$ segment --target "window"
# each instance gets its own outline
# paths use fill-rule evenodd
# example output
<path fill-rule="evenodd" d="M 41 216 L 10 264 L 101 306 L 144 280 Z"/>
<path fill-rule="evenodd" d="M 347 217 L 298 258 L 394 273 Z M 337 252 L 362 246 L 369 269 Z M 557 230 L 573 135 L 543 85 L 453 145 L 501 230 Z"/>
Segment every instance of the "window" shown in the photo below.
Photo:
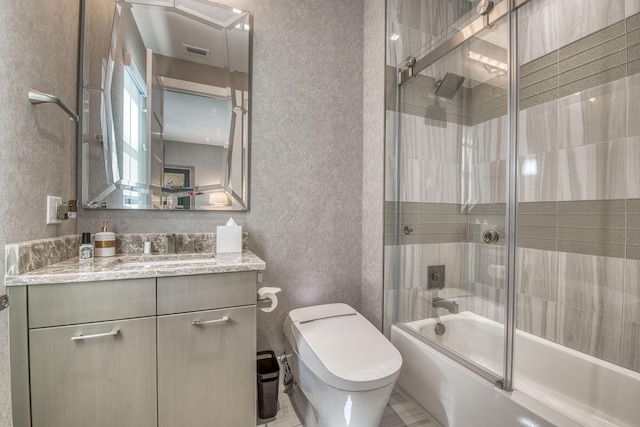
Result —
<path fill-rule="evenodd" d="M 124 79 L 123 108 L 123 128 L 122 135 L 123 139 L 122 178 L 122 184 L 136 187 L 145 182 L 146 168 L 146 85 L 138 69 L 133 65 L 125 66 Z M 141 203 L 139 191 L 124 189 L 123 194 L 123 203 L 125 208 L 139 208 Z"/>

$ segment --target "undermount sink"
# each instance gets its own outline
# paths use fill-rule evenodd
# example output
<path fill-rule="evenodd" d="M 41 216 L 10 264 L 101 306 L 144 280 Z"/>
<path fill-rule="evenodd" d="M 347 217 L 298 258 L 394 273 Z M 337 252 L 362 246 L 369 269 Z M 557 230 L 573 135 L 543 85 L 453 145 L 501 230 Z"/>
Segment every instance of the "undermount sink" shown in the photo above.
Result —
<path fill-rule="evenodd" d="M 216 261 L 216 259 L 212 257 L 208 258 L 202 258 L 180 259 L 147 260 L 143 261 L 120 261 L 119 266 L 132 268 L 139 267 L 147 268 L 169 266 L 191 264 L 197 264 L 212 263 Z"/>

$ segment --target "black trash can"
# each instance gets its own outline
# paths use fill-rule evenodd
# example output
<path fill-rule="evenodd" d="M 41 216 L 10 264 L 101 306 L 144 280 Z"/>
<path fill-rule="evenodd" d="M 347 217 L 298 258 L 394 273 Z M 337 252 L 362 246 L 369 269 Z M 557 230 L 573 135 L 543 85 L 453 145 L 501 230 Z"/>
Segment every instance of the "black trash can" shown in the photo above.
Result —
<path fill-rule="evenodd" d="M 263 351 L 257 353 L 257 377 L 258 399 L 258 415 L 260 419 L 268 419 L 276 416 L 278 408 L 279 366 L 278 361 L 273 351 Z"/>

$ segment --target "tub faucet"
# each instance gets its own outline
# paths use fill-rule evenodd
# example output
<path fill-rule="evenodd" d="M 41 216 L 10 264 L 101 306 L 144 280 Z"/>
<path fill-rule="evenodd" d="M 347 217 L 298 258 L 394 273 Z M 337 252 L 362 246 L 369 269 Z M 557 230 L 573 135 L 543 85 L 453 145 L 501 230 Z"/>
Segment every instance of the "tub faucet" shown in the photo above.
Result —
<path fill-rule="evenodd" d="M 449 311 L 450 313 L 455 314 L 459 313 L 459 305 L 454 301 L 450 301 L 440 297 L 432 297 L 432 308 L 443 308 Z"/>
<path fill-rule="evenodd" d="M 166 237 L 166 253 L 169 254 L 175 254 L 176 252 L 176 238 L 175 234 L 168 234 L 164 237 Z"/>

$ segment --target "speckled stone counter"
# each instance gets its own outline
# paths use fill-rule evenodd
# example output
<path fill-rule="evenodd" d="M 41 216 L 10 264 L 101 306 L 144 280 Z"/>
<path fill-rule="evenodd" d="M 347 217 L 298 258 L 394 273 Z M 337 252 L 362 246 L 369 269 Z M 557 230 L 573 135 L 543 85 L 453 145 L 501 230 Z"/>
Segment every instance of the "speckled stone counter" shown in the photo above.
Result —
<path fill-rule="evenodd" d="M 117 235 L 117 248 L 119 253 L 115 257 L 103 258 L 80 262 L 77 255 L 81 236 L 76 235 L 59 237 L 6 245 L 6 266 L 5 285 L 9 286 L 128 279 L 151 277 L 179 276 L 201 274 L 246 271 L 261 271 L 266 269 L 266 263 L 247 249 L 248 239 L 247 233 L 243 233 L 243 253 L 215 254 L 215 233 L 192 234 L 176 233 L 176 254 L 164 254 L 164 234 L 145 234 Z M 141 252 L 143 241 L 152 241 L 154 249 L 159 249 L 159 253 L 144 256 Z M 194 253 L 184 252 L 190 239 L 196 243 Z"/>
<path fill-rule="evenodd" d="M 144 255 L 134 256 L 123 254 L 110 258 L 97 258 L 93 261 L 86 261 L 80 262 L 77 257 L 36 270 L 16 276 L 6 276 L 5 281 L 6 286 L 29 285 L 55 283 L 63 283 L 93 281 L 130 279 L 152 277 L 178 276 L 215 273 L 246 271 L 261 271 L 266 269 L 266 263 L 254 254 L 248 250 L 241 253 L 215 255 L 210 253 L 167 255 Z"/>

